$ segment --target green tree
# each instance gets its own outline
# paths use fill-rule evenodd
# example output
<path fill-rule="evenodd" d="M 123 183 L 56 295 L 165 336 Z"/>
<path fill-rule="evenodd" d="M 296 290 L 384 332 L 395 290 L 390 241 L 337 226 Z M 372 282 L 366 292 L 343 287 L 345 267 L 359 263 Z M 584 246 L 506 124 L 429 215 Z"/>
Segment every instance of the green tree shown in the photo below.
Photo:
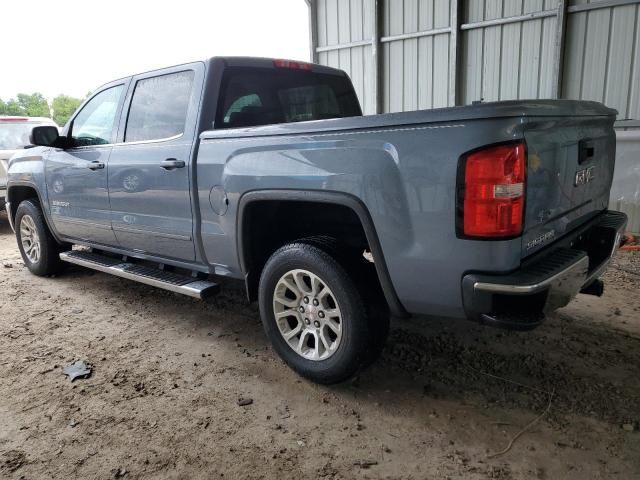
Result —
<path fill-rule="evenodd" d="M 16 98 L 7 100 L 6 102 L 0 100 L 0 114 L 6 115 L 23 116 L 31 116 L 50 117 L 50 114 L 48 102 L 42 94 L 36 92 L 30 95 L 22 93 L 18 94 Z"/>
<path fill-rule="evenodd" d="M 17 94 L 17 101 L 24 111 L 24 115 L 31 117 L 50 117 L 49 105 L 45 97 L 40 93 L 37 92 L 30 95 L 22 93 Z"/>
<path fill-rule="evenodd" d="M 18 102 L 15 98 L 10 98 L 5 105 L 5 115 L 24 115 L 24 109 Z"/>
<path fill-rule="evenodd" d="M 60 94 L 52 100 L 53 119 L 58 125 L 63 126 L 78 107 L 82 101 L 81 99 Z"/>

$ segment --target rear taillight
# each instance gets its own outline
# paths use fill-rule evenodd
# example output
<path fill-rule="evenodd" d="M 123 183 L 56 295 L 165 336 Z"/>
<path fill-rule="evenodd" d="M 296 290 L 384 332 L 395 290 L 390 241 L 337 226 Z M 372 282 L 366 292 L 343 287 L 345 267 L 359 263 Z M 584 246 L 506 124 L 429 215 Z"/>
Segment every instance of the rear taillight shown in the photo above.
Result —
<path fill-rule="evenodd" d="M 459 207 L 461 206 L 459 229 L 464 236 L 490 238 L 514 237 L 522 234 L 523 224 L 526 159 L 525 145 L 521 143 L 510 143 L 486 148 L 469 154 L 463 159 L 462 170 L 464 176 L 461 186 Z"/>
<path fill-rule="evenodd" d="M 285 68 L 301 70 L 311 70 L 311 64 L 304 62 L 289 60 L 281 59 L 277 59 L 273 62 L 275 67 L 280 68 Z"/>

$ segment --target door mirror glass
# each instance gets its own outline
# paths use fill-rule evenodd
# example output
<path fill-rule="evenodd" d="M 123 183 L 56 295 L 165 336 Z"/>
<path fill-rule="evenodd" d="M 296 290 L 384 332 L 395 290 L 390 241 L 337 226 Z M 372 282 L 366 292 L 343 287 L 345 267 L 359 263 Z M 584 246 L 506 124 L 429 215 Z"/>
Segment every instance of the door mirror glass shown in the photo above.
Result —
<path fill-rule="evenodd" d="M 86 103 L 75 117 L 72 122 L 70 130 L 70 137 L 74 146 L 77 147 L 97 145 L 103 145 L 113 143 L 114 126 L 119 105 L 122 93 L 124 89 L 123 85 L 118 85 L 107 89 L 99 93 Z"/>
<path fill-rule="evenodd" d="M 43 126 L 37 126 L 32 128 L 30 136 L 30 141 L 32 145 L 39 146 L 53 146 L 57 143 L 59 139 L 59 135 L 58 128 L 54 126 L 48 125 Z"/>

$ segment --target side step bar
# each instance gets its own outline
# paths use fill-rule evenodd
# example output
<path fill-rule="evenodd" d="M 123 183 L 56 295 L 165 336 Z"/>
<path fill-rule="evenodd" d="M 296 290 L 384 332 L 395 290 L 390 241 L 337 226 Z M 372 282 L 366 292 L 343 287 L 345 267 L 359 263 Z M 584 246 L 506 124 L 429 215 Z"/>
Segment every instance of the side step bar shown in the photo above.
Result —
<path fill-rule="evenodd" d="M 219 292 L 219 284 L 210 281 L 195 279 L 189 276 L 168 272 L 155 268 L 122 261 L 120 259 L 92 252 L 82 251 L 68 251 L 59 254 L 60 260 L 145 284 L 200 299 L 205 299 Z"/>

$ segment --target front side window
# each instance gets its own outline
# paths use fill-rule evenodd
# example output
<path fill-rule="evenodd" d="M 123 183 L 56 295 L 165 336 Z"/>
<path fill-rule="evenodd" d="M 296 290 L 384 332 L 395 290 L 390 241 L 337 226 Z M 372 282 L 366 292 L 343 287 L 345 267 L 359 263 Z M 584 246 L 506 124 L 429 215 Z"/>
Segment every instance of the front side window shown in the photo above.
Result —
<path fill-rule="evenodd" d="M 132 98 L 128 116 L 124 142 L 132 142 L 164 139 L 183 134 L 184 130 L 194 76 L 194 71 L 184 71 L 141 80 L 138 81 Z"/>
<path fill-rule="evenodd" d="M 99 93 L 90 100 L 82 109 L 74 119 L 71 129 L 71 135 L 74 146 L 86 146 L 110 144 L 112 140 L 113 128 L 115 123 L 119 102 L 124 89 L 124 85 L 119 85 L 107 89 Z"/>

